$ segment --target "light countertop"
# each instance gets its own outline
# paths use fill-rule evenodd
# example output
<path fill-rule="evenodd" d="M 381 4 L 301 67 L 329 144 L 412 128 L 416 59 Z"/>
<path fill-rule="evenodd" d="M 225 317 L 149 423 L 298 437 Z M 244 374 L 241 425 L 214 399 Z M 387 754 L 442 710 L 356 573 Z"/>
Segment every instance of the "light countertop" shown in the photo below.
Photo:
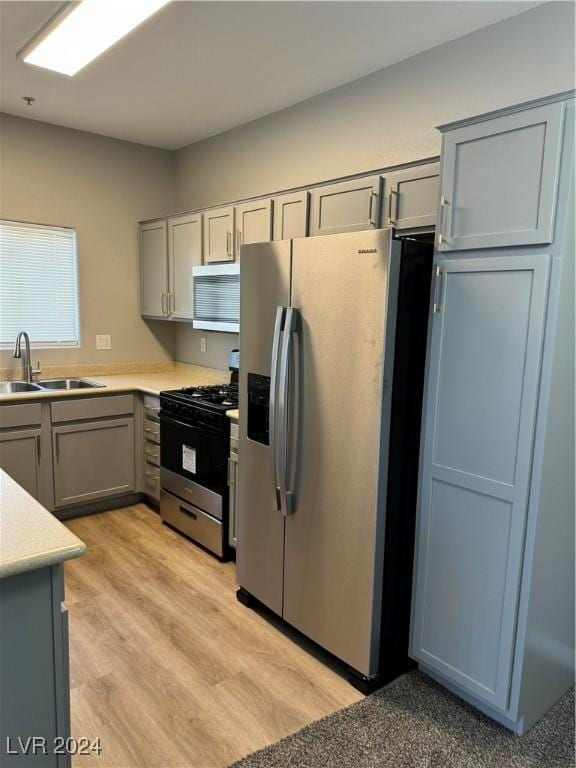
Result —
<path fill-rule="evenodd" d="M 231 419 L 238 421 L 239 417 L 239 410 L 237 409 L 234 409 L 226 411 L 226 416 L 230 418 Z"/>
<path fill-rule="evenodd" d="M 45 567 L 80 556 L 86 551 L 86 545 L 0 468 L 0 579 L 20 573 Z"/>
<path fill-rule="evenodd" d="M 161 391 L 181 388 L 185 386 L 191 386 L 228 383 L 230 379 L 230 372 L 222 370 L 186 364 L 178 364 L 170 371 L 146 373 L 119 374 L 103 376 L 82 376 L 106 386 L 92 389 L 36 391 L 32 392 L 0 394 L 0 403 L 12 401 L 17 402 L 59 397 L 95 396 L 130 391 L 139 391 L 144 393 L 158 396 Z"/>

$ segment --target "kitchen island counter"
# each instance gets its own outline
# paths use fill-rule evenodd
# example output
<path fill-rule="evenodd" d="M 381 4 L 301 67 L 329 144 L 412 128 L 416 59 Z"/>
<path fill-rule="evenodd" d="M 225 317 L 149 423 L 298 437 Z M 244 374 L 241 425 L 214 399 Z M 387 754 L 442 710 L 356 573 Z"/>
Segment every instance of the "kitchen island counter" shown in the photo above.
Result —
<path fill-rule="evenodd" d="M 0 578 L 4 578 L 28 571 L 34 570 L 57 564 L 66 560 L 81 556 L 86 550 L 85 544 L 0 468 Z"/>

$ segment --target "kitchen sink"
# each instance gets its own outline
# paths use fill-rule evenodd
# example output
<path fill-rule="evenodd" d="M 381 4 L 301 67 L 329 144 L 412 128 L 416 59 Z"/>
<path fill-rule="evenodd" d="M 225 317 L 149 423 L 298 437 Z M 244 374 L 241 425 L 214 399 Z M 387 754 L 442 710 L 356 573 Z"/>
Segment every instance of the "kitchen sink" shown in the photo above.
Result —
<path fill-rule="evenodd" d="M 37 385 L 39 389 L 48 390 L 66 390 L 104 387 L 105 385 L 84 379 L 76 378 L 68 378 L 64 379 L 40 380 Z"/>
<path fill-rule="evenodd" d="M 2 381 L 0 384 L 0 394 L 5 394 L 27 392 L 39 391 L 42 389 L 39 385 L 32 383 L 28 383 L 24 381 Z"/>

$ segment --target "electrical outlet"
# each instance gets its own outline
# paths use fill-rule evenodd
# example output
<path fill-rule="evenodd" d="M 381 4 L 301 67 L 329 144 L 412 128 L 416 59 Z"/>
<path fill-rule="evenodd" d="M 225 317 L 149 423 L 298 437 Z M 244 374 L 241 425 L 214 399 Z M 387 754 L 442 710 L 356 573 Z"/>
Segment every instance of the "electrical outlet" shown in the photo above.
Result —
<path fill-rule="evenodd" d="M 204 353 L 206 352 L 207 346 L 206 341 L 206 337 L 202 336 L 204 337 L 201 337 L 201 352 Z"/>
<path fill-rule="evenodd" d="M 111 350 L 111 335 L 107 334 L 96 335 L 96 350 Z"/>

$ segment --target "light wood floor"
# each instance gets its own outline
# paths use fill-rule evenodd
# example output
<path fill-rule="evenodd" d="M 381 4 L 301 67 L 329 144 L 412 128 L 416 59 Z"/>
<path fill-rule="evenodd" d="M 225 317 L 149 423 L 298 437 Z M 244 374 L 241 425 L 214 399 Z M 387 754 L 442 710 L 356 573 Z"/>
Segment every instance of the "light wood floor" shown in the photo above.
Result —
<path fill-rule="evenodd" d="M 67 525 L 89 546 L 85 557 L 66 563 L 66 599 L 70 615 L 71 690 L 72 736 L 101 737 L 102 754 L 74 758 L 74 767 L 127 768 L 214 768 L 224 766 L 362 697 L 343 678 L 262 616 L 238 603 L 235 597 L 235 572 L 233 563 L 222 564 L 161 524 L 158 515 L 143 504 L 68 521 Z"/>

